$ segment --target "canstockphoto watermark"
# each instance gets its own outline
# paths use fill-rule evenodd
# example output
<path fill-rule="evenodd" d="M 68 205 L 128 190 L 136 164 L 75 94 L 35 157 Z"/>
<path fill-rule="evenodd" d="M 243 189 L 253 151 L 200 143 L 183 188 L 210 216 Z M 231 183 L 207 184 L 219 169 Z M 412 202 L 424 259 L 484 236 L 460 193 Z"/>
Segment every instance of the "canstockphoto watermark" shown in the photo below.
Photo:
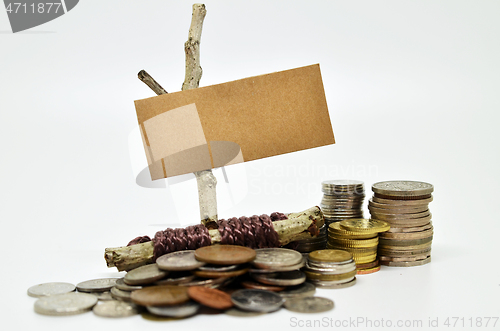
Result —
<path fill-rule="evenodd" d="M 397 328 L 401 329 L 406 328 L 461 328 L 467 327 L 479 329 L 482 328 L 494 328 L 500 325 L 498 316 L 449 316 L 443 317 L 431 316 L 423 319 L 395 319 L 381 318 L 359 317 L 351 317 L 342 319 L 327 317 L 312 319 L 303 319 L 295 317 L 291 317 L 289 321 L 289 326 L 296 328 L 377 328 Z"/>
<path fill-rule="evenodd" d="M 35 27 L 55 19 L 65 14 L 72 9 L 78 4 L 79 0 L 49 0 L 45 1 L 23 0 L 4 0 L 5 7 L 7 12 L 11 27 L 14 33 Z"/>
<path fill-rule="evenodd" d="M 389 328 L 394 327 L 405 328 L 420 328 L 424 326 L 424 321 L 421 319 L 396 320 L 380 318 L 376 319 L 364 317 L 352 317 L 344 319 L 337 319 L 328 317 L 324 317 L 319 319 L 300 319 L 296 317 L 291 317 L 289 324 L 291 327 L 304 328 L 337 328 L 341 327 L 346 328 Z"/>

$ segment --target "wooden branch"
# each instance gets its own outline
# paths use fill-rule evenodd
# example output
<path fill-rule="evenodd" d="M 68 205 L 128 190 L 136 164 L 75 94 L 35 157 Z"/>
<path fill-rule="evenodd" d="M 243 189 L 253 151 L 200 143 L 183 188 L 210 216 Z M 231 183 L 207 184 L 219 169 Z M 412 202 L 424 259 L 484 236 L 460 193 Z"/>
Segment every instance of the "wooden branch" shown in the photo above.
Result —
<path fill-rule="evenodd" d="M 204 4 L 194 4 L 193 9 L 191 25 L 189 30 L 188 39 L 184 44 L 186 60 L 185 61 L 185 79 L 181 90 L 187 90 L 197 88 L 199 84 L 202 74 L 202 69 L 200 65 L 200 48 L 201 36 L 204 19 L 206 15 L 206 9 Z M 218 220 L 217 209 L 216 188 L 217 182 L 216 178 L 211 170 L 202 170 L 194 173 L 197 180 L 201 223 L 210 229 L 216 227 L 216 221 Z"/>
<path fill-rule="evenodd" d="M 202 69 L 200 65 L 200 42 L 203 23 L 206 13 L 205 4 L 194 4 L 191 24 L 189 32 L 188 39 L 185 44 L 186 63 L 185 74 L 185 80 L 182 86 L 182 90 L 187 90 L 197 88 L 202 75 Z M 211 170 L 202 170 L 194 173 L 197 180 L 200 214 L 201 223 L 210 229 L 216 227 L 216 221 L 218 220 L 217 209 L 216 189 L 217 181 Z M 138 74 L 138 78 L 147 85 L 158 95 L 169 93 L 164 89 L 146 71 L 142 70 Z"/>
<path fill-rule="evenodd" d="M 316 232 L 324 223 L 324 216 L 319 207 L 316 206 L 299 213 L 293 213 L 288 215 L 289 219 L 273 222 L 273 226 L 278 235 L 279 241 L 282 246 L 292 241 L 310 238 L 314 235 L 311 232 L 314 225 Z M 108 267 L 116 266 L 119 271 L 128 270 L 153 262 L 153 251 L 154 243 L 152 241 L 148 242 L 124 247 L 110 248 L 105 248 L 105 259 Z M 217 229 L 211 229 L 209 232 L 212 244 L 219 244 L 221 240 L 221 235 Z"/>
<path fill-rule="evenodd" d="M 202 75 L 202 69 L 200 65 L 200 49 L 201 35 L 204 19 L 206 15 L 205 4 L 194 4 L 191 25 L 189 31 L 188 40 L 184 43 L 186 57 L 185 72 L 185 79 L 181 90 L 187 90 L 197 88 Z"/>
<path fill-rule="evenodd" d="M 147 85 L 158 95 L 167 94 L 168 92 L 148 74 L 145 70 L 141 70 L 138 74 L 138 78 Z"/>

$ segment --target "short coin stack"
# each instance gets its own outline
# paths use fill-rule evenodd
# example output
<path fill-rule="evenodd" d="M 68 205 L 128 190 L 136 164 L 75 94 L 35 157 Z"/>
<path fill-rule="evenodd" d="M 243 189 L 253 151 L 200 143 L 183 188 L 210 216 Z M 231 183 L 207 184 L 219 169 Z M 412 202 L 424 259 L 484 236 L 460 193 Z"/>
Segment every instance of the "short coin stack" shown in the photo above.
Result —
<path fill-rule="evenodd" d="M 295 246 L 294 245 L 293 249 L 299 252 L 304 253 L 308 253 L 317 250 L 323 249 L 326 247 L 327 239 L 327 234 L 326 232 L 327 226 L 325 223 L 319 230 L 318 236 L 292 242 Z"/>
<path fill-rule="evenodd" d="M 256 257 L 252 264 L 254 268 L 250 270 L 250 275 L 253 280 L 245 280 L 241 282 L 244 287 L 250 289 L 258 289 L 279 292 L 284 290 L 290 286 L 296 286 L 305 282 L 306 278 L 304 273 L 300 270 L 305 264 L 305 260 L 301 253 L 294 250 L 283 248 L 264 248 L 256 250 Z"/>
<path fill-rule="evenodd" d="M 304 271 L 307 277 L 308 281 L 319 287 L 326 288 L 343 288 L 353 286 L 356 282 L 356 265 L 351 254 L 347 251 L 332 249 L 326 249 L 310 252 L 306 264 L 306 268 Z"/>
<path fill-rule="evenodd" d="M 330 180 L 322 182 L 322 190 L 324 194 L 320 205 L 325 217 L 325 222 L 327 226 L 331 223 L 347 219 L 358 218 L 363 218 L 363 214 L 362 207 L 365 195 L 363 182 L 354 180 Z"/>
<path fill-rule="evenodd" d="M 408 267 L 422 265 L 430 262 L 431 246 L 433 235 L 433 228 L 431 222 L 431 214 L 427 205 L 432 201 L 433 186 L 427 183 L 411 181 L 389 181 L 373 184 L 372 189 L 375 195 L 369 202 L 369 208 L 372 219 L 383 220 L 390 224 L 390 231 L 380 235 L 378 251 L 380 264 L 391 266 Z"/>
<path fill-rule="evenodd" d="M 381 221 L 365 219 L 352 219 L 330 224 L 329 229 L 327 248 L 345 250 L 352 254 L 354 260 L 357 266 L 358 274 L 364 274 L 376 272 L 380 269 L 377 258 L 377 247 L 379 242 L 378 233 L 389 230 L 389 224 L 385 222 Z"/>

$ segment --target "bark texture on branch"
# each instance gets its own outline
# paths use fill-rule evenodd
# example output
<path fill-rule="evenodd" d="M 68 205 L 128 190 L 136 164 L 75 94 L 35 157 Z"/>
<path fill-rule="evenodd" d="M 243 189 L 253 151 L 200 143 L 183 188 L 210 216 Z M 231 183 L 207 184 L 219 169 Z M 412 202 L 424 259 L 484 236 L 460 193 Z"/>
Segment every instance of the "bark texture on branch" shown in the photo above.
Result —
<path fill-rule="evenodd" d="M 148 86 L 158 95 L 167 94 L 168 92 L 158 83 L 157 83 L 155 79 L 148 74 L 145 70 L 141 70 L 138 74 L 138 78 Z"/>
<path fill-rule="evenodd" d="M 204 4 L 194 4 L 193 9 L 191 25 L 189 30 L 188 39 L 184 45 L 186 58 L 185 63 L 185 79 L 181 90 L 187 90 L 197 88 L 199 84 L 202 74 L 202 69 L 200 63 L 200 48 L 201 36 L 204 19 L 206 15 L 206 9 Z M 217 182 L 216 178 L 211 170 L 203 170 L 195 173 L 198 188 L 200 213 L 201 223 L 210 229 L 215 228 L 218 217 L 217 212 L 217 207 L 216 188 Z"/>
<path fill-rule="evenodd" d="M 206 15 L 206 9 L 204 4 L 194 4 L 193 9 L 191 25 L 189 30 L 188 39 L 184 44 L 186 57 L 185 70 L 185 79 L 181 90 L 187 90 L 197 88 L 202 75 L 202 69 L 200 63 L 200 48 L 201 36 L 204 19 Z"/>
<path fill-rule="evenodd" d="M 281 246 L 288 244 L 288 242 L 309 238 L 318 234 L 318 230 L 324 223 L 324 216 L 319 207 L 315 206 L 308 209 L 302 212 L 289 214 L 287 220 L 273 221 L 273 228 L 278 234 L 279 242 Z M 154 242 L 148 242 L 129 246 L 110 248 L 105 248 L 105 259 L 108 267 L 116 267 L 120 271 L 133 269 L 139 266 L 154 262 L 153 261 Z M 219 244 L 221 241 L 221 235 L 218 229 L 209 230 L 211 244 Z"/>

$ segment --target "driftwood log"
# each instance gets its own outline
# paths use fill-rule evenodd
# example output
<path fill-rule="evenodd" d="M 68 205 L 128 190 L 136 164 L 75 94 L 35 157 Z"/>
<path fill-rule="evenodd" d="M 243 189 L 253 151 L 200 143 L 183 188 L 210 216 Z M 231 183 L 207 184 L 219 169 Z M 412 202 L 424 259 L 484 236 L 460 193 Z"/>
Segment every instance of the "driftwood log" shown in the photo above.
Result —
<path fill-rule="evenodd" d="M 294 241 L 310 238 L 318 235 L 318 229 L 324 225 L 324 216 L 319 207 L 315 206 L 302 212 L 289 214 L 288 219 L 272 222 L 274 230 L 277 232 L 280 245 L 282 246 Z M 144 243 L 128 246 L 105 249 L 105 259 L 108 267 L 117 267 L 118 271 L 129 270 L 153 262 L 153 257 L 154 243 L 151 241 Z M 219 244 L 221 240 L 221 236 L 218 229 L 209 229 L 211 244 Z"/>

